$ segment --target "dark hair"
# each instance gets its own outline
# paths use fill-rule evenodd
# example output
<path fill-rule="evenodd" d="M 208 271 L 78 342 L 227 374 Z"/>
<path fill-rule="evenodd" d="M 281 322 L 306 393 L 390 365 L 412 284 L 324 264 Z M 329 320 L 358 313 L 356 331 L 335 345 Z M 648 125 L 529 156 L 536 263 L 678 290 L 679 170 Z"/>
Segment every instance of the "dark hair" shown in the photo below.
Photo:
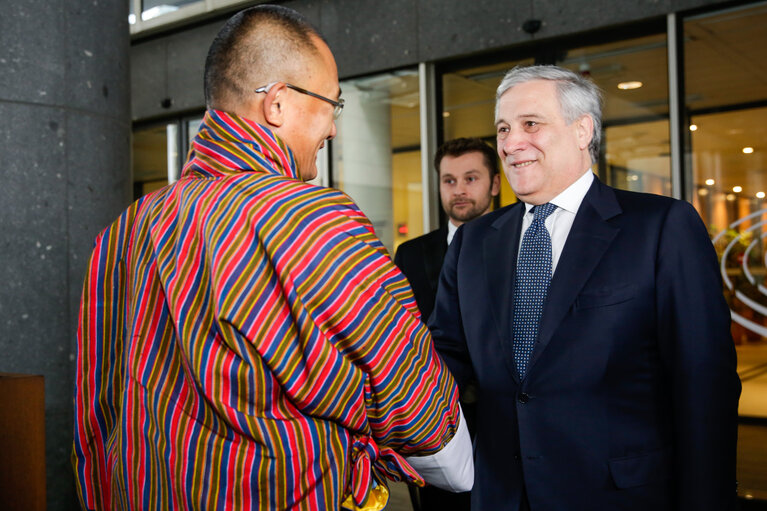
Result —
<path fill-rule="evenodd" d="M 317 30 L 297 11 L 282 6 L 270 5 L 259 5 L 239 12 L 229 19 L 212 42 L 205 62 L 204 89 L 206 103 L 209 108 L 219 108 L 224 104 L 243 101 L 253 89 L 275 81 L 290 81 L 299 72 L 304 58 L 319 53 L 311 36 L 324 40 Z"/>
<path fill-rule="evenodd" d="M 457 157 L 468 153 L 477 152 L 482 153 L 487 169 L 489 169 L 491 178 L 499 173 L 498 156 L 493 148 L 479 138 L 456 138 L 446 142 L 439 147 L 435 155 L 434 162 L 435 169 L 439 175 L 441 161 L 446 156 Z"/>

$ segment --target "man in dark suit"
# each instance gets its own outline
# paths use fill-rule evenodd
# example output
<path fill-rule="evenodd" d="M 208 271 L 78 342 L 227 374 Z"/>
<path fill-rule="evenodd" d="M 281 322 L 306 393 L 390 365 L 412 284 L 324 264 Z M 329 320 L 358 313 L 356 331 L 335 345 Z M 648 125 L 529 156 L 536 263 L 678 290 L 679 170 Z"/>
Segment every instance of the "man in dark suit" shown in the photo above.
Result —
<path fill-rule="evenodd" d="M 563 68 L 535 66 L 510 70 L 499 87 L 496 99 L 497 145 L 507 179 L 520 202 L 483 216 L 459 229 L 446 255 L 430 325 L 436 346 L 459 382 L 476 379 L 478 392 L 472 510 L 580 511 L 609 510 L 640 511 L 723 511 L 736 507 L 735 461 L 739 388 L 728 306 L 723 299 L 716 256 L 704 226 L 691 204 L 669 198 L 614 189 L 601 183 L 589 169 L 598 156 L 601 118 L 600 93 L 591 82 Z"/>
<path fill-rule="evenodd" d="M 459 138 L 448 141 L 439 147 L 434 159 L 434 166 L 439 176 L 439 187 L 441 203 L 448 219 L 447 225 L 401 244 L 397 250 L 394 261 L 409 280 L 424 321 L 428 319 L 433 309 L 441 267 L 448 246 L 459 226 L 490 211 L 493 198 L 499 194 L 500 181 L 498 159 L 494 150 L 479 138 Z M 411 498 L 416 511 L 441 511 L 447 509 L 454 511 L 461 511 L 470 509 L 470 492 L 455 494 L 434 487 L 425 487 L 416 492 L 411 487 Z M 464 387 L 461 391 L 461 402 L 468 427 L 471 432 L 474 410 L 472 399 L 466 395 L 472 392 Z"/>
<path fill-rule="evenodd" d="M 459 226 L 490 211 L 493 198 L 498 195 L 500 186 L 500 174 L 496 152 L 479 138 L 458 138 L 449 141 L 440 146 L 434 158 L 434 166 L 439 178 L 439 188 L 441 204 L 448 220 L 447 225 L 401 244 L 396 252 L 394 261 L 409 280 L 424 321 L 428 320 L 433 308 L 441 266 L 449 243 Z"/>

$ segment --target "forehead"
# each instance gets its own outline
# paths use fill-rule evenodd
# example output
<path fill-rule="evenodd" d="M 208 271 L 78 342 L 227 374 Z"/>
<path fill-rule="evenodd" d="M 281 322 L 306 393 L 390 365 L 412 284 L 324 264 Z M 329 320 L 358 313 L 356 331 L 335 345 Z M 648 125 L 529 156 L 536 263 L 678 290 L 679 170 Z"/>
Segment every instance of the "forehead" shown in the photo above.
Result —
<path fill-rule="evenodd" d="M 560 106 L 556 83 L 550 80 L 533 80 L 516 85 L 504 93 L 499 100 L 499 117 L 498 121 L 503 120 L 508 121 L 514 118 L 522 116 L 551 115 L 559 112 Z"/>
<path fill-rule="evenodd" d="M 474 171 L 484 171 L 490 173 L 485 161 L 483 154 L 477 151 L 473 151 L 459 156 L 454 156 L 448 155 L 444 156 L 440 163 L 440 176 L 447 174 L 455 176 L 460 175 Z"/>
<path fill-rule="evenodd" d="M 337 83 L 337 66 L 333 55 L 330 49 L 326 43 L 316 36 L 311 36 L 317 50 L 317 56 L 316 63 L 326 78 L 334 79 Z"/>

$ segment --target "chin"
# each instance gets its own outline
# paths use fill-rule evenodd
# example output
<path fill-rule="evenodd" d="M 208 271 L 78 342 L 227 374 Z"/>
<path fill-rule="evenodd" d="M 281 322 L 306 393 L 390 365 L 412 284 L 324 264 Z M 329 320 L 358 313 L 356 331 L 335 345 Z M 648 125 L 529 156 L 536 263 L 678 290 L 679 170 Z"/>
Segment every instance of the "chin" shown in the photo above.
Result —
<path fill-rule="evenodd" d="M 308 181 L 312 180 L 316 178 L 318 174 L 316 167 L 315 167 L 306 172 L 300 172 L 301 177 L 303 181 Z"/>

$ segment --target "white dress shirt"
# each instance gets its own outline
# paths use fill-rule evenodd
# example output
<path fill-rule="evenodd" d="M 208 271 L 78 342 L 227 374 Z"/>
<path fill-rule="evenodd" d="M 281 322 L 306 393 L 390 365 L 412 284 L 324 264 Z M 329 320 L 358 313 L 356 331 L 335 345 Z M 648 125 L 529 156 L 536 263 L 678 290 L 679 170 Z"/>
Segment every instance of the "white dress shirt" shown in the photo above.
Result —
<path fill-rule="evenodd" d="M 452 223 L 452 221 L 448 220 L 448 227 L 447 242 L 448 246 L 449 246 L 458 228 L 459 227 Z"/>
<path fill-rule="evenodd" d="M 549 202 L 558 207 L 546 218 L 545 225 L 551 237 L 552 251 L 552 276 L 556 268 L 577 212 L 594 179 L 593 172 L 589 169 L 582 176 Z M 522 237 L 532 222 L 534 216 L 531 212 L 533 205 L 525 203 L 526 212 L 523 218 L 519 244 L 521 248 Z"/>

